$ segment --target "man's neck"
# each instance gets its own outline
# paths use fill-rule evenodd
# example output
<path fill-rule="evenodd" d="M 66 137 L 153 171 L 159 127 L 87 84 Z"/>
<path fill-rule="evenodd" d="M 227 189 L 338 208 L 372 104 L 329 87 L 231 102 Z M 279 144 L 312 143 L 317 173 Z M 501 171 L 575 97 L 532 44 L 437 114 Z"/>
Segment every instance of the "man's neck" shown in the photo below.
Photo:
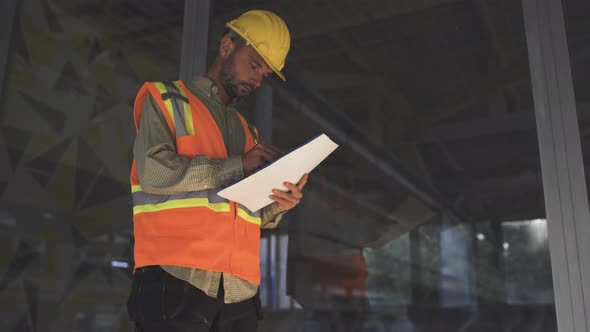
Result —
<path fill-rule="evenodd" d="M 224 88 L 221 84 L 219 79 L 215 72 L 210 71 L 205 75 L 213 82 L 217 88 L 217 93 L 222 103 L 226 106 L 228 106 L 231 102 L 231 100 L 229 96 Z"/>

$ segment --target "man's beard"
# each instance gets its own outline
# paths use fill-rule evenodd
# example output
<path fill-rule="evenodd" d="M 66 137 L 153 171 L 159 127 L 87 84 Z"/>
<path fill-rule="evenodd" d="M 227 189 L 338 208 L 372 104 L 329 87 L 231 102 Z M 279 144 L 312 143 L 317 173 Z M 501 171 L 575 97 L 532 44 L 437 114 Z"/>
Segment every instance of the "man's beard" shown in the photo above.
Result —
<path fill-rule="evenodd" d="M 223 64 L 220 73 L 219 77 L 220 83 L 223 88 L 231 101 L 241 97 L 239 89 L 240 84 L 236 79 L 234 58 L 233 53 Z M 250 92 L 253 91 L 255 87 L 250 84 L 246 83 L 241 83 L 246 85 L 250 88 Z"/>
<path fill-rule="evenodd" d="M 237 84 L 235 82 L 234 58 L 233 53 L 223 64 L 220 73 L 220 82 L 223 88 L 230 99 L 233 100 L 239 97 L 239 93 Z"/>

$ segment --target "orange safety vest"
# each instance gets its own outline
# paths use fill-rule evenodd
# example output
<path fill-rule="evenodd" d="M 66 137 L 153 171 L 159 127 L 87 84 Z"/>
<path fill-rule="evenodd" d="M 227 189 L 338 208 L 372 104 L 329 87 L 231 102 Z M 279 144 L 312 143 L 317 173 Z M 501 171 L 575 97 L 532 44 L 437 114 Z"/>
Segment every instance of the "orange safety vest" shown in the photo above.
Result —
<path fill-rule="evenodd" d="M 220 188 L 170 195 L 151 194 L 143 191 L 137 175 L 136 163 L 134 159 L 132 166 L 130 180 L 132 188 L 134 233 L 135 243 L 134 252 L 135 268 L 151 265 L 175 265 L 228 273 L 257 284 L 260 283 L 259 251 L 261 215 L 260 211 L 254 213 L 238 203 L 227 200 L 217 195 Z M 177 153 L 191 159 L 199 154 L 216 159 L 226 159 L 228 156 L 220 130 L 206 106 L 188 90 L 182 81 L 145 83 L 135 99 L 134 110 L 135 127 L 138 131 L 145 98 L 150 94 L 163 112 L 169 127 L 176 139 Z M 255 146 L 256 130 L 248 125 L 244 118 L 238 113 L 246 136 L 245 153 Z"/>

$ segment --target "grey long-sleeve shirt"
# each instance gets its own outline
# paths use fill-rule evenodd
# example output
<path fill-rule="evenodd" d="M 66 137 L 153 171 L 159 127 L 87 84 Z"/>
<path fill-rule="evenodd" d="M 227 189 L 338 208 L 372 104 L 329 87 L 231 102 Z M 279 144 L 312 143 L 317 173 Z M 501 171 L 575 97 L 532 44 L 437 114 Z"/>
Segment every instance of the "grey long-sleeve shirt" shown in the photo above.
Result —
<path fill-rule="evenodd" d="M 234 105 L 224 106 L 217 94 L 213 82 L 207 78 L 201 77 L 186 85 L 188 89 L 205 104 L 219 127 L 228 153 L 228 159 L 213 159 L 202 155 L 190 159 L 176 153 L 176 142 L 157 103 L 149 95 L 144 104 L 140 126 L 133 149 L 139 180 L 143 190 L 148 193 L 169 195 L 231 185 L 244 177 L 241 159 L 245 144 L 245 134 Z M 222 273 L 178 266 L 161 266 L 168 273 L 193 285 L 212 297 L 216 298 Z M 225 296 L 224 303 L 239 302 L 253 297 L 257 291 L 258 285 L 224 272 L 223 281 Z M 277 226 L 283 214 L 276 205 L 272 204 L 262 210 L 261 228 L 273 228 Z"/>

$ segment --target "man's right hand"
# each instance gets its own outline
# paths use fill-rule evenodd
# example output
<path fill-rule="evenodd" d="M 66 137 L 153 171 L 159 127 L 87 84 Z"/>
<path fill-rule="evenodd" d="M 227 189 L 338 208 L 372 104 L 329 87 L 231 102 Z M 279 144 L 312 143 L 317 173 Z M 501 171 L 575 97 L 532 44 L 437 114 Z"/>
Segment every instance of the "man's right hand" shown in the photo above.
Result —
<path fill-rule="evenodd" d="M 276 147 L 268 143 L 260 142 L 244 155 L 242 157 L 242 164 L 245 176 L 249 176 L 256 170 L 265 165 L 273 161 L 281 155 L 281 151 Z"/>

